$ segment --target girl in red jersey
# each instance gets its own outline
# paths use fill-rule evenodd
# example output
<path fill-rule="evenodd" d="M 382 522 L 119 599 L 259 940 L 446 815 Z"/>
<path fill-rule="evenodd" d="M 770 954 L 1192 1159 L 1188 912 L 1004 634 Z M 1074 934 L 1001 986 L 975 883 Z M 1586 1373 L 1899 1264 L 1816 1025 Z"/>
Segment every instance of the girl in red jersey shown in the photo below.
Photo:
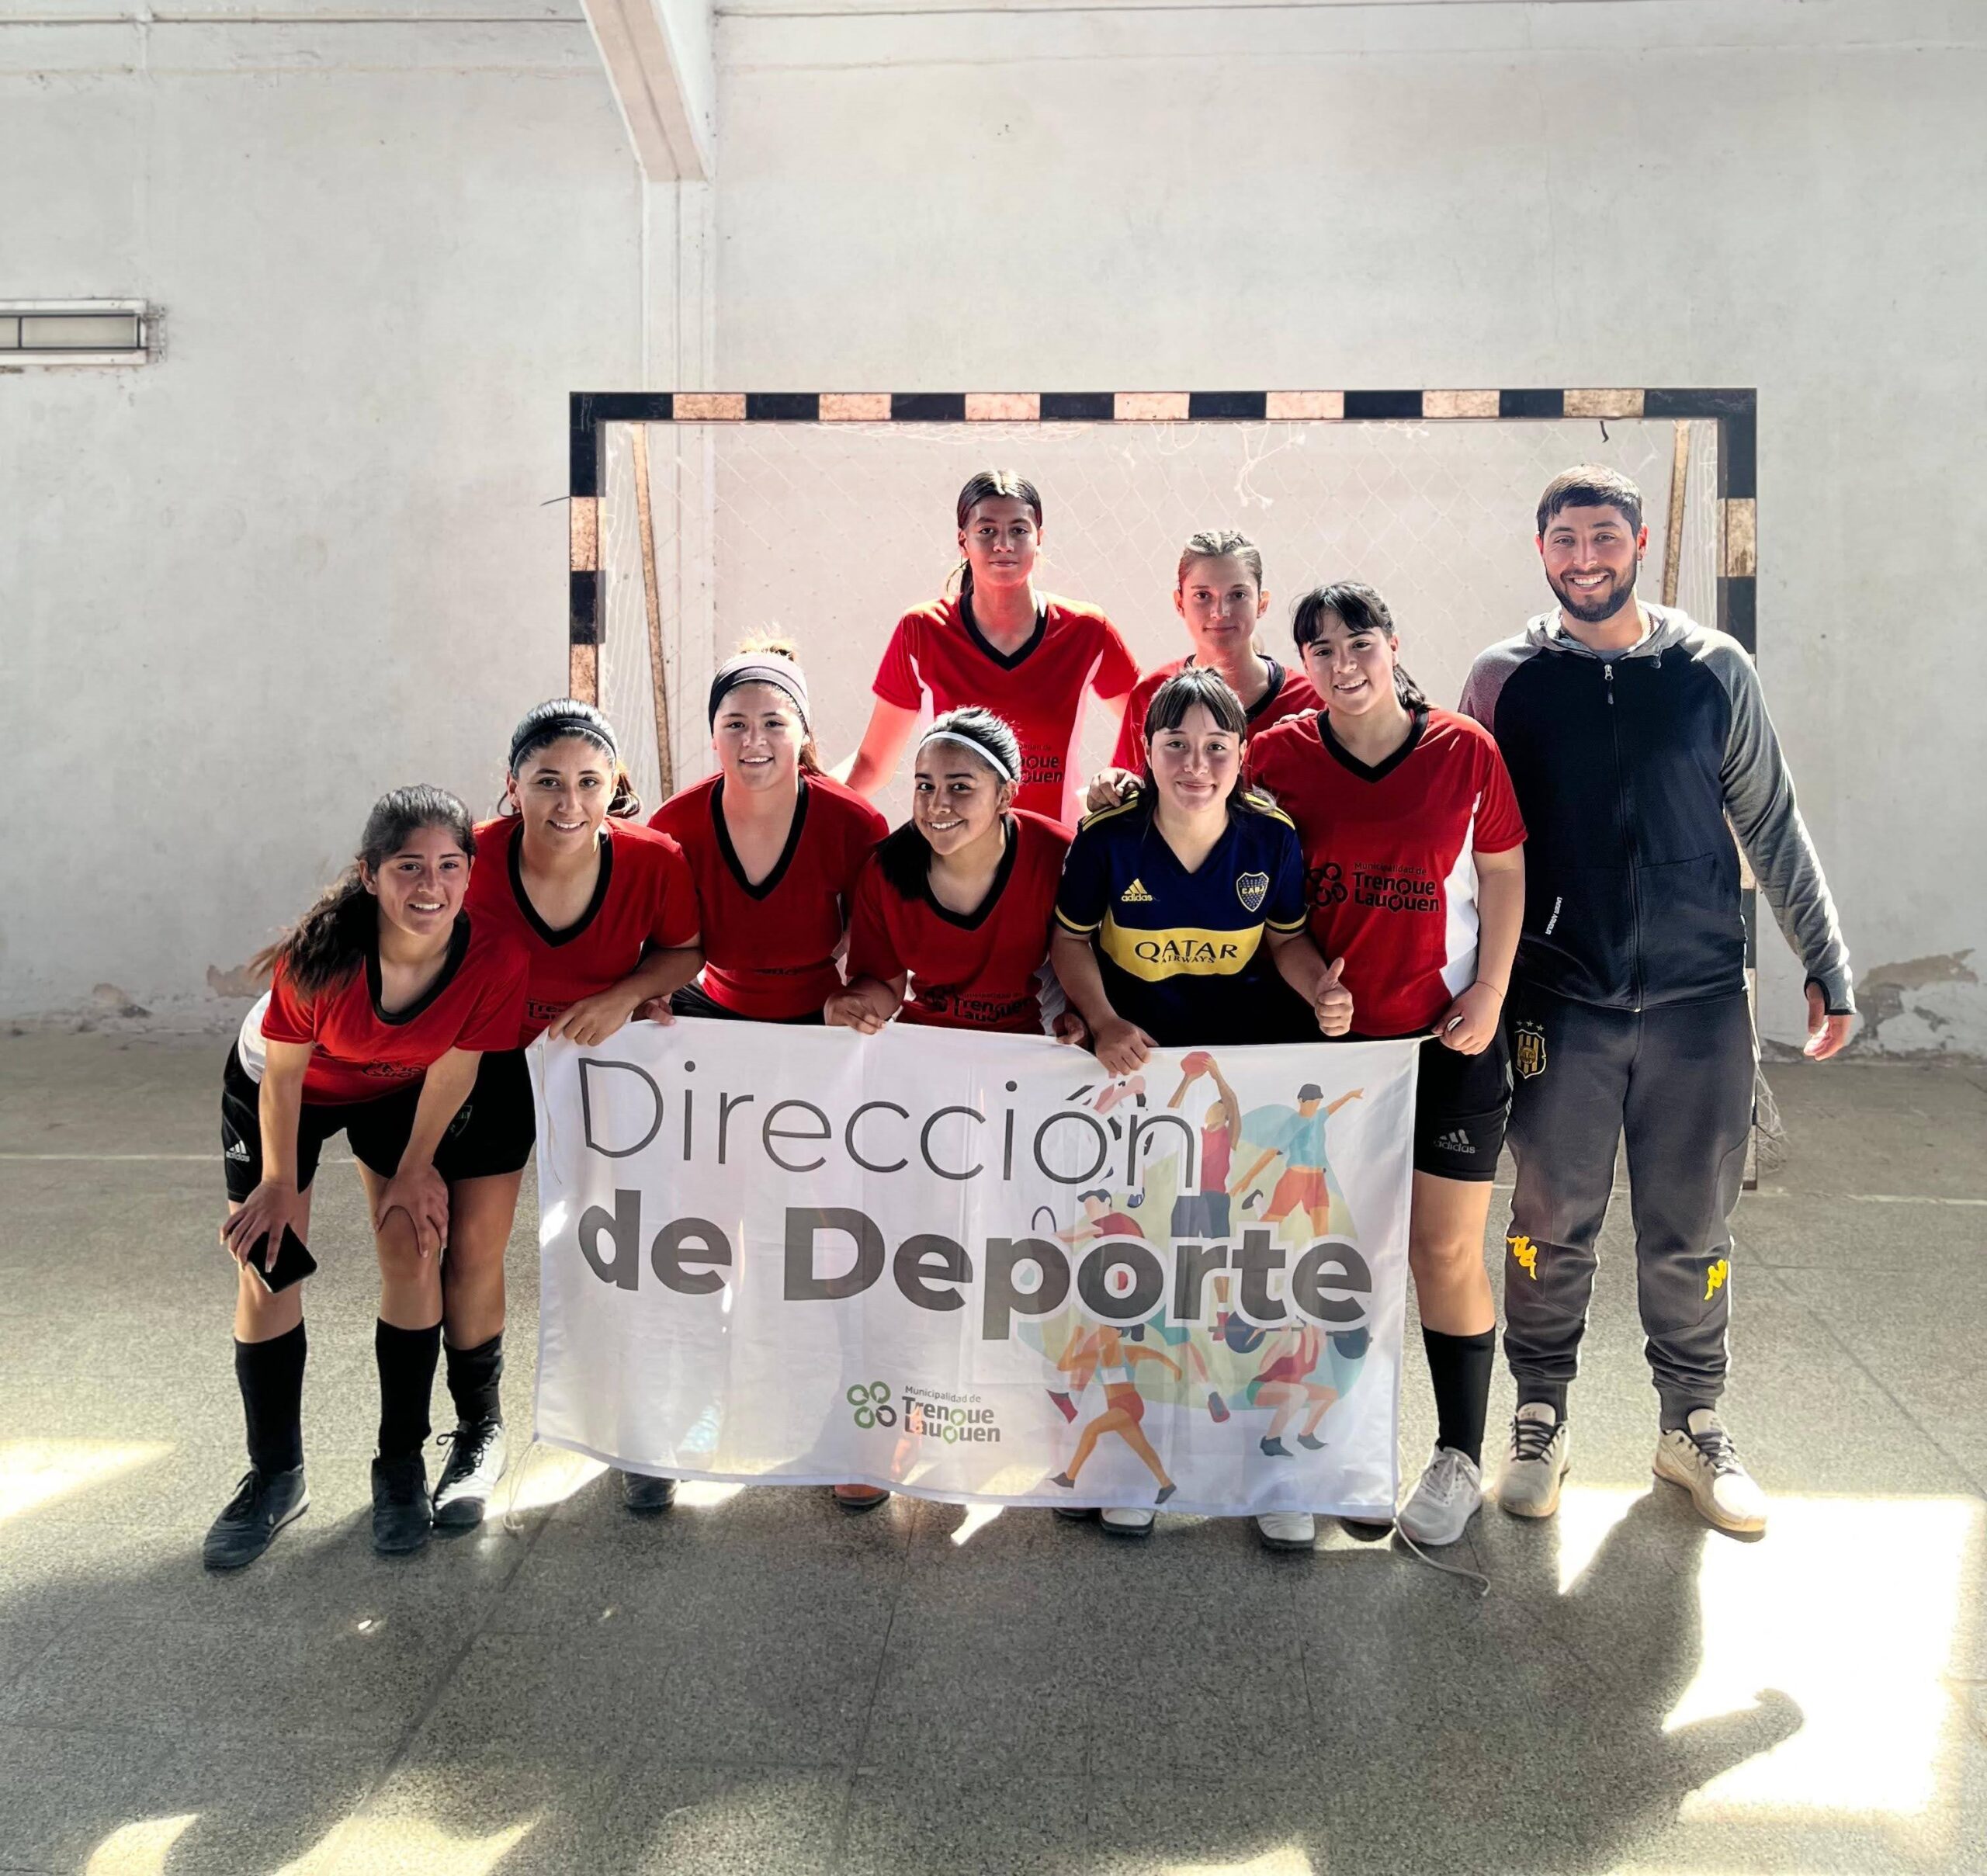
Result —
<path fill-rule="evenodd" d="M 747 647 L 719 668 L 710 687 L 708 710 L 720 773 L 678 793 L 658 811 L 650 824 L 679 841 L 697 880 L 706 962 L 701 981 L 677 990 L 671 1004 L 676 1015 L 820 1024 L 826 1002 L 844 987 L 838 964 L 858 876 L 888 826 L 873 806 L 822 773 L 813 739 L 806 681 L 790 645 L 770 640 Z M 834 1487 L 836 1502 L 851 1511 L 868 1510 L 887 1501 L 887 1490 L 855 1482 Z"/>
<path fill-rule="evenodd" d="M 466 900 L 473 916 L 508 933 L 529 959 L 521 1045 L 546 1032 L 589 1045 L 605 1041 L 652 999 L 661 1001 L 694 976 L 701 963 L 695 886 L 680 848 L 668 837 L 629 823 L 641 810 L 606 718 L 591 706 L 564 698 L 536 706 L 518 724 L 511 740 L 503 811 L 477 828 L 480 856 Z M 505 1306 L 504 1260 L 517 1188 L 512 1184 L 510 1207 L 468 1239 L 459 1226 L 443 1268 L 447 1378 L 458 1416 L 450 1457 L 433 1495 L 438 1528 L 466 1528 L 478 1523 L 505 1463 L 500 1396 Z M 674 1480 L 624 1474 L 628 1507 L 643 1514 L 663 1510 L 674 1496 Z M 528 1085 L 524 1087 L 524 1124 L 533 1122 Z"/>
<path fill-rule="evenodd" d="M 858 880 L 851 925 L 848 987 L 828 999 L 825 1020 L 872 1035 L 894 1017 L 908 1023 L 1040 1035 L 1044 1024 L 1037 979 L 1047 959 L 1055 899 L 1070 836 L 1057 823 L 1013 807 L 1020 769 L 1020 747 L 1011 728 L 989 710 L 972 707 L 941 714 L 918 745 L 911 817 L 875 851 Z"/>
<path fill-rule="evenodd" d="M 968 480 L 956 502 L 959 546 L 963 557 L 959 595 L 921 606 L 900 617 L 873 681 L 876 701 L 862 744 L 848 769 L 848 786 L 866 797 L 889 782 L 926 695 L 937 713 L 976 703 L 989 708 L 1014 728 L 1023 752 L 1016 806 L 1070 824 L 1075 818 L 1073 758 L 1085 691 L 1092 691 L 1118 716 L 1139 672 L 1115 629 L 1100 610 L 1037 592 L 1032 580 L 1042 539 L 1042 501 L 1033 484 L 1007 470 L 987 470 Z"/>
<path fill-rule="evenodd" d="M 1489 1195 L 1510 1101 L 1510 1068 L 1500 1022 L 1524 909 L 1523 825 L 1504 763 L 1490 734 L 1468 718 L 1430 707 L 1398 663 L 1398 638 L 1388 608 L 1371 588 L 1345 581 L 1307 593 L 1296 609 L 1292 630 L 1301 660 L 1326 709 L 1277 725 L 1251 744 L 1250 774 L 1295 821 L 1304 850 L 1311 931 L 1321 948 L 1341 957 L 1362 1036 L 1430 1035 L 1421 1052 L 1415 1127 L 1410 1258 L 1439 1419 L 1435 1453 L 1396 1521 L 1410 1538 L 1427 1545 L 1455 1542 L 1481 1503 L 1481 1447 L 1494 1347 L 1495 1311 L 1482 1252 Z"/>
<path fill-rule="evenodd" d="M 1256 630 L 1269 605 L 1259 549 L 1247 536 L 1234 530 L 1202 530 L 1190 536 L 1181 554 L 1172 602 L 1186 627 L 1191 651 L 1144 674 L 1131 693 L 1110 767 L 1091 780 L 1086 804 L 1091 813 L 1113 805 L 1139 782 L 1144 755 L 1139 728 L 1161 684 L 1182 669 L 1196 667 L 1215 671 L 1242 702 L 1249 735 L 1254 736 L 1278 722 L 1320 707 L 1320 699 L 1302 671 L 1287 669 L 1261 650 Z"/>
<path fill-rule="evenodd" d="M 274 969 L 271 990 L 245 1023 L 224 1071 L 221 1114 L 230 1214 L 219 1235 L 240 1264 L 234 1317 L 236 1371 L 244 1399 L 251 1469 L 206 1535 L 203 1560 L 213 1569 L 248 1564 L 307 1505 L 300 1430 L 306 1344 L 299 1286 L 272 1291 L 266 1279 L 289 1233 L 307 1236 L 312 1182 L 324 1143 L 342 1130 L 360 1166 L 376 1236 L 382 1282 L 376 1348 L 382 1396 L 378 1455 L 372 1463 L 373 1544 L 383 1554 L 401 1554 L 425 1544 L 432 1521 L 421 1456 L 442 1330 L 442 1257 L 477 1215 L 510 1206 L 531 1144 L 530 1094 L 508 1084 L 522 1067 L 515 1050 L 527 963 L 513 939 L 462 909 L 477 842 L 465 809 L 451 795 L 421 786 L 390 793 L 371 812 L 355 862 L 285 939 L 257 962 Z"/>
<path fill-rule="evenodd" d="M 873 806 L 822 773 L 813 742 L 806 681 L 790 647 L 775 641 L 745 649 L 720 666 L 713 681 L 707 706 L 720 772 L 681 791 L 657 810 L 649 825 L 678 842 L 692 872 L 700 906 L 704 963 L 701 980 L 676 990 L 671 1004 L 677 1015 L 819 1024 L 827 999 L 843 987 L 837 962 L 857 877 L 888 825 Z"/>

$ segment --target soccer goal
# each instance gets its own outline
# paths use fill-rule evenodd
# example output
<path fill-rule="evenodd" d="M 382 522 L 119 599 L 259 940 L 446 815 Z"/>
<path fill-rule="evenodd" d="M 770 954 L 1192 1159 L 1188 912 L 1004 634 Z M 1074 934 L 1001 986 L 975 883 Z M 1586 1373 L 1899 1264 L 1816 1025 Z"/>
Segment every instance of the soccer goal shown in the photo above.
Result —
<path fill-rule="evenodd" d="M 796 640 L 807 664 L 824 759 L 839 761 L 860 739 L 877 660 L 900 613 L 940 592 L 956 564 L 953 501 L 975 470 L 1009 466 L 1034 480 L 1044 495 L 1042 587 L 1104 608 L 1144 666 L 1181 655 L 1185 636 L 1170 601 L 1181 545 L 1197 529 L 1238 527 L 1260 544 L 1272 602 L 1261 637 L 1269 654 L 1289 663 L 1288 609 L 1302 590 L 1324 579 L 1364 579 L 1385 596 L 1403 636 L 1403 660 L 1434 702 L 1453 704 L 1472 656 L 1549 603 L 1531 539 L 1537 495 L 1555 473 L 1583 460 L 1616 466 L 1642 486 L 1652 540 L 1643 589 L 1753 643 L 1753 394 L 1634 389 L 1458 392 L 889 395 L 579 394 L 571 400 L 570 684 L 616 723 L 643 799 L 654 800 L 710 769 L 703 704 L 712 668 L 746 636 L 774 630 Z M 1085 770 L 1104 761 L 1113 732 L 1093 709 L 1080 744 Z M 884 809 L 901 812 L 902 776 Z"/>
<path fill-rule="evenodd" d="M 570 403 L 570 685 L 616 723 L 643 799 L 654 802 L 712 769 L 704 705 L 712 668 L 745 636 L 775 630 L 796 641 L 806 662 L 823 757 L 832 765 L 858 745 L 879 657 L 900 614 L 940 592 L 957 564 L 953 505 L 960 484 L 980 468 L 1010 467 L 1033 480 L 1044 497 L 1042 588 L 1104 609 L 1143 668 L 1181 654 L 1185 635 L 1170 602 L 1181 546 L 1197 529 L 1236 527 L 1259 543 L 1273 600 L 1261 636 L 1265 651 L 1290 663 L 1289 607 L 1305 588 L 1329 579 L 1362 579 L 1385 596 L 1401 633 L 1403 661 L 1434 702 L 1453 705 L 1476 652 L 1517 629 L 1549 602 L 1533 541 L 1537 497 L 1555 473 L 1583 461 L 1616 467 L 1640 485 L 1651 539 L 1642 590 L 1756 648 L 1756 394 L 1729 388 L 1114 394 L 574 394 Z M 1115 733 L 1094 708 L 1080 739 L 1080 773 L 1104 762 Z M 1748 986 L 1756 981 L 1756 895 L 1744 873 Z M 907 811 L 903 774 L 878 802 L 894 823 Z M 1756 1183 L 1758 1128 L 1746 1183 Z"/>

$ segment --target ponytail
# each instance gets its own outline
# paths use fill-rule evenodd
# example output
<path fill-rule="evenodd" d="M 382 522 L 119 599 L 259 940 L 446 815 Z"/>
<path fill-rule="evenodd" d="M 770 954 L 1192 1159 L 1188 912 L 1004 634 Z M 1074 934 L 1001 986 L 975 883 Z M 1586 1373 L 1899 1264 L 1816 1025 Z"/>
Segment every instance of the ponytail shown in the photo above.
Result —
<path fill-rule="evenodd" d="M 255 955 L 248 968 L 256 976 L 272 976 L 279 965 L 297 990 L 311 997 L 334 988 L 348 979 L 377 943 L 377 903 L 365 886 L 357 864 L 349 865 L 283 938 Z"/>
<path fill-rule="evenodd" d="M 907 902 L 921 900 L 926 894 L 932 851 L 928 841 L 913 820 L 908 820 L 887 834 L 874 849 L 879 867 L 886 883 L 900 899 Z"/>
<path fill-rule="evenodd" d="M 418 830 L 430 826 L 445 827 L 473 862 L 476 848 L 473 827 L 466 807 L 453 795 L 426 784 L 394 790 L 376 803 L 368 817 L 355 858 L 289 932 L 251 960 L 250 969 L 258 975 L 273 973 L 279 966 L 299 992 L 312 997 L 342 985 L 377 948 L 378 903 L 365 882 Z"/>

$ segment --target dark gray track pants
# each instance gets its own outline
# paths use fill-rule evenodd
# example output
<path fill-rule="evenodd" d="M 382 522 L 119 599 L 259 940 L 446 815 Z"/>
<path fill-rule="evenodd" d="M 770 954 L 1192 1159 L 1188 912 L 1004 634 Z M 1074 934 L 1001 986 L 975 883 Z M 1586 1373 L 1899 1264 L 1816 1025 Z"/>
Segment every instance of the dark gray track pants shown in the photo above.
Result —
<path fill-rule="evenodd" d="M 1732 1216 L 1741 1188 L 1753 1107 L 1756 1045 L 1746 996 L 1628 1013 L 1552 997 L 1517 985 L 1509 1010 L 1515 1091 L 1508 1136 L 1517 1168 L 1505 1263 L 1506 1353 L 1521 1399 L 1563 1399 L 1576 1371 L 1597 1266 L 1596 1242 L 1608 1206 L 1618 1143 L 1625 1137 L 1635 1242 L 1639 1310 L 1665 1425 L 1680 1424 L 1688 1408 L 1717 1401 L 1726 1378 Z"/>

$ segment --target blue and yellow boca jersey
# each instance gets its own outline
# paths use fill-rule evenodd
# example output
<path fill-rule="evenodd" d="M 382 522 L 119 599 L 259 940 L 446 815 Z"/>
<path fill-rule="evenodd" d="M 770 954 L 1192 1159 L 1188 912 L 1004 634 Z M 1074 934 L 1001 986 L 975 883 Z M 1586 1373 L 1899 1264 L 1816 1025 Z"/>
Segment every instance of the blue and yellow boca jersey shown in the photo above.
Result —
<path fill-rule="evenodd" d="M 1227 831 L 1196 872 L 1187 872 L 1139 801 L 1133 800 L 1084 820 L 1066 856 L 1056 912 L 1063 929 L 1093 939 L 1113 1010 L 1168 1047 L 1290 1039 L 1302 1034 L 1301 1001 L 1281 983 L 1264 935 L 1266 926 L 1283 933 L 1303 930 L 1306 920 L 1301 848 L 1293 824 L 1281 812 L 1231 812 Z"/>

